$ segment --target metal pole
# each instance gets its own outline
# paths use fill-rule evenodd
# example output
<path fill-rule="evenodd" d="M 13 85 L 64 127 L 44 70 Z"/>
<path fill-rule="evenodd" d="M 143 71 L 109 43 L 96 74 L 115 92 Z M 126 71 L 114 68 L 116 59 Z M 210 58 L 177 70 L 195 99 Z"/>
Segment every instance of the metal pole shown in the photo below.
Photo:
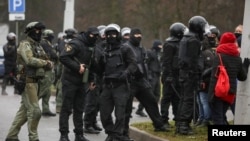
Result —
<path fill-rule="evenodd" d="M 75 16 L 74 6 L 75 0 L 65 0 L 65 7 L 64 16 L 64 20 L 63 31 L 65 31 L 65 29 L 72 28 L 74 28 L 74 14 Z"/>
<path fill-rule="evenodd" d="M 16 30 L 16 44 L 20 43 L 19 42 L 18 37 L 19 37 L 19 33 L 18 28 L 19 30 L 19 24 L 17 20 L 16 22 L 16 28 L 15 26 Z"/>
<path fill-rule="evenodd" d="M 238 85 L 237 88 L 236 103 L 234 119 L 234 124 L 250 124 L 250 117 L 249 119 L 250 111 L 250 89 L 249 87 L 250 83 L 250 79 L 249 70 L 248 74 L 248 78 L 246 81 L 242 82 L 238 81 L 237 84 Z M 245 0 L 245 6 L 244 13 L 243 26 L 242 41 L 241 52 L 240 54 L 242 58 L 248 57 L 249 59 L 250 57 L 250 18 L 248 12 L 249 14 L 250 8 L 250 2 L 249 0 Z"/>

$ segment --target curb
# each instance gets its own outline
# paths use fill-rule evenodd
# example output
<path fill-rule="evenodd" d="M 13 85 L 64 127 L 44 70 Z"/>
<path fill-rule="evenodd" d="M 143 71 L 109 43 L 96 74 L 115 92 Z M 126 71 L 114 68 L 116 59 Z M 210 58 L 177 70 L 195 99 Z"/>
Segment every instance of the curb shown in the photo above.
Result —
<path fill-rule="evenodd" d="M 170 141 L 167 139 L 159 138 L 159 137 L 152 135 L 142 130 L 136 129 L 138 128 L 132 127 L 130 125 L 129 132 L 130 137 L 136 141 Z"/>

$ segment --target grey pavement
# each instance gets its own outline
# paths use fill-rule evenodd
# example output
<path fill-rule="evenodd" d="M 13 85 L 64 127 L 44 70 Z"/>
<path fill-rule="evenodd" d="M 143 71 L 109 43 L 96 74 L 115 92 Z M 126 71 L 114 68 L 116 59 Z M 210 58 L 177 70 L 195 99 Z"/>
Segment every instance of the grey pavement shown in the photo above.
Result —
<path fill-rule="evenodd" d="M 7 86 L 7 91 L 8 95 L 1 95 L 1 92 L 0 95 L 0 141 L 4 141 L 6 137 L 8 131 L 11 125 L 16 113 L 19 108 L 21 99 L 21 95 L 14 95 L 13 93 L 14 91 L 13 86 Z M 46 117 L 42 116 L 39 124 L 38 129 L 39 137 L 40 141 L 58 141 L 60 136 L 60 134 L 58 130 L 59 126 L 59 116 L 58 113 L 56 117 Z M 104 141 L 106 137 L 106 134 L 102 130 L 100 134 L 85 134 L 85 137 L 91 141 Z M 28 141 L 28 137 L 27 124 L 23 125 L 19 134 L 19 140 L 22 141 Z M 147 117 L 140 117 L 134 114 L 135 111 L 133 111 L 133 119 L 132 117 L 131 123 L 136 122 L 140 122 L 149 121 L 151 120 Z M 71 141 L 74 141 L 73 124 L 72 117 L 71 115 L 69 121 L 70 131 L 69 136 Z M 51 96 L 50 103 L 50 108 L 52 112 L 55 112 L 55 96 Z M 98 122 L 100 126 L 101 124 L 100 119 L 98 115 Z M 137 106 L 139 102 L 134 102 L 135 106 Z M 40 102 L 40 107 L 41 105 L 41 100 Z M 0 93 L 1 91 L 1 87 L 0 88 Z M 0 85 L 1 86 L 1 82 Z"/>
<path fill-rule="evenodd" d="M 7 90 L 8 94 L 7 96 L 4 96 L 0 94 L 0 141 L 4 141 L 6 137 L 8 131 L 11 125 L 17 111 L 20 105 L 21 97 L 20 95 L 14 95 L 13 93 L 14 91 L 13 86 L 7 86 Z M 39 125 L 38 129 L 39 137 L 40 141 L 58 141 L 60 136 L 60 134 L 58 130 L 59 124 L 59 116 L 58 113 L 56 117 L 46 117 L 42 116 Z M 146 141 L 147 138 L 148 140 L 149 141 L 163 141 L 160 139 L 156 139 L 158 138 L 153 139 L 152 135 L 148 135 L 148 134 L 144 132 L 134 128 L 131 128 L 131 136 L 138 141 Z M 106 135 L 103 130 L 100 134 L 85 134 L 85 137 L 91 141 L 104 141 L 106 137 Z M 23 125 L 19 134 L 19 140 L 22 141 L 28 141 L 28 136 L 27 125 Z M 135 110 L 133 110 L 132 116 L 131 123 L 140 122 L 150 121 L 149 117 L 140 117 L 135 114 Z M 69 136 L 71 141 L 74 141 L 73 125 L 72 116 L 70 116 L 69 124 L 70 128 L 70 131 Z M 55 96 L 51 96 L 50 103 L 50 108 L 52 112 L 55 112 Z M 231 111 L 229 111 L 228 114 L 229 120 L 232 120 L 233 118 Z M 137 107 L 138 103 L 137 101 L 134 101 L 134 107 Z M 171 113 L 171 107 L 170 109 L 170 119 L 174 118 L 173 117 Z M 98 115 L 98 122 L 100 126 L 102 124 L 101 123 Z M 1 87 L 0 88 L 0 93 L 1 91 Z M 40 100 L 40 104 L 41 106 L 41 102 Z M 1 82 L 0 85 L 1 86 Z"/>

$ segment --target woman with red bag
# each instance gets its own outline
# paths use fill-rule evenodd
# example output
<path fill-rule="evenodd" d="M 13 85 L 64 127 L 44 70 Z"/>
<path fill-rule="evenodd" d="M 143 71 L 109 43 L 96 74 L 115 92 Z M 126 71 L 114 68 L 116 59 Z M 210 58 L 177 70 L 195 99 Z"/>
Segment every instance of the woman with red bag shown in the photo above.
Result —
<path fill-rule="evenodd" d="M 235 99 L 237 88 L 237 80 L 241 81 L 245 81 L 247 78 L 248 69 L 249 65 L 249 58 L 245 58 L 242 64 L 242 59 L 239 54 L 238 46 L 236 38 L 234 34 L 230 32 L 225 32 L 221 37 L 219 45 L 216 50 L 216 55 L 212 67 L 213 67 L 212 71 L 210 84 L 208 93 L 210 98 L 210 102 L 211 110 L 212 121 L 214 125 L 227 125 L 227 122 L 225 117 L 228 109 Z M 224 97 L 217 97 L 215 94 L 215 87 L 217 80 L 216 73 L 218 65 L 220 64 L 220 60 L 218 54 L 222 55 L 221 56 L 222 61 L 225 66 L 226 69 L 229 77 L 230 87 L 228 95 Z"/>

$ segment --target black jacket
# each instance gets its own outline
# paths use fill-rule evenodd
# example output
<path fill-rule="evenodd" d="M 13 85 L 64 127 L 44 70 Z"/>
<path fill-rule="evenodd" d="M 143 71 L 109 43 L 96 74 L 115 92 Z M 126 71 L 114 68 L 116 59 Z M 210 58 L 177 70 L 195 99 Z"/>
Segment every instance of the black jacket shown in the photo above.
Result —
<path fill-rule="evenodd" d="M 242 60 L 240 56 L 236 57 L 227 55 L 225 54 L 221 54 L 222 59 L 223 63 L 224 64 L 228 74 L 230 83 L 230 88 L 229 93 L 232 94 L 236 94 L 237 88 L 237 81 L 245 81 L 247 78 L 247 73 L 242 64 Z M 217 67 L 219 64 L 220 63 L 218 55 L 216 55 L 214 59 L 214 62 L 212 66 L 211 80 L 210 81 L 209 92 L 210 100 L 213 98 L 214 94 L 214 89 L 217 81 L 217 77 L 215 77 L 216 71 L 217 71 Z"/>
<path fill-rule="evenodd" d="M 79 72 L 80 68 L 80 64 L 85 64 L 89 69 L 91 73 L 90 73 L 89 77 L 89 81 L 94 81 L 94 76 L 92 72 L 94 72 L 95 69 L 91 67 L 94 66 L 90 63 L 93 62 L 93 54 L 94 50 L 93 47 L 88 47 L 88 42 L 86 38 L 84 33 L 79 33 L 79 35 L 78 36 L 67 43 L 65 45 L 64 49 L 60 55 L 60 61 L 64 66 L 64 68 L 62 76 L 62 82 L 67 81 L 68 81 L 75 84 L 76 85 L 81 85 L 82 83 L 83 74 L 80 74 Z"/>

